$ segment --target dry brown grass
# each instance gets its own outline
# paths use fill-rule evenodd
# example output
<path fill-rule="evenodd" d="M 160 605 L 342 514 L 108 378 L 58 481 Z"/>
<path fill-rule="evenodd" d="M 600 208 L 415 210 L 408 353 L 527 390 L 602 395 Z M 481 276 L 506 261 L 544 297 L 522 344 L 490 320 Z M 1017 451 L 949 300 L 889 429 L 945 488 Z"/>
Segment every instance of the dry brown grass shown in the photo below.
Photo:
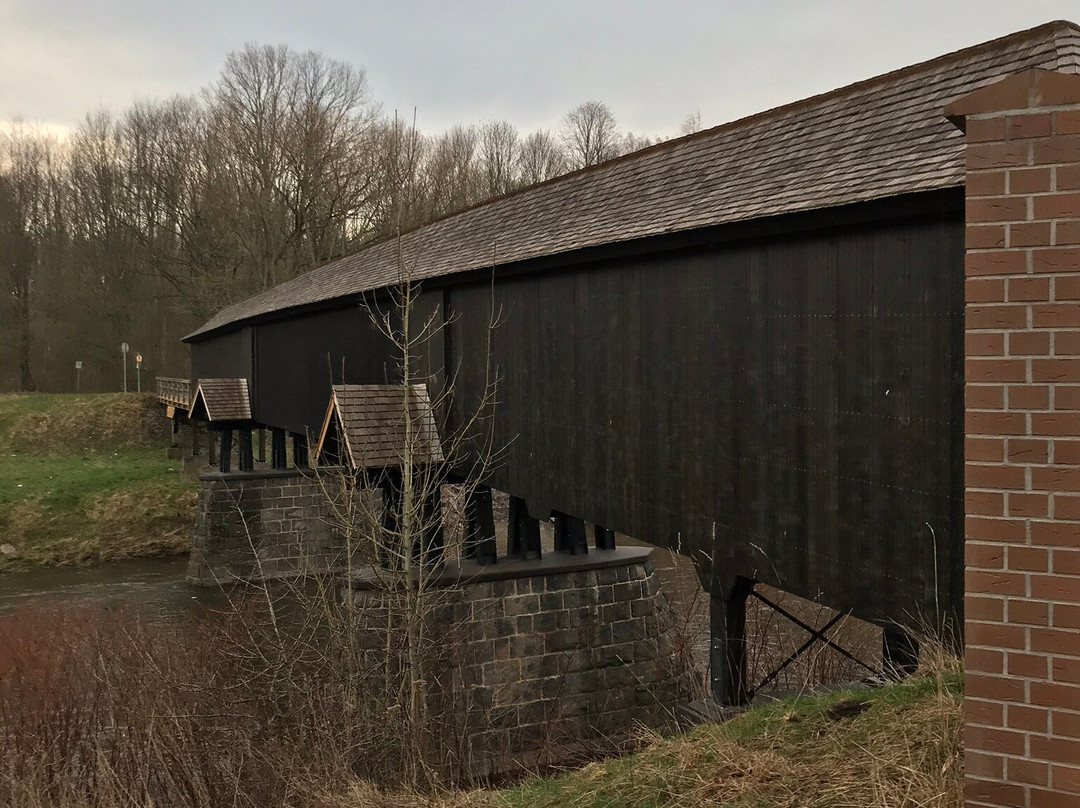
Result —
<path fill-rule="evenodd" d="M 39 454 L 66 454 L 107 449 L 111 450 L 161 445 L 168 434 L 168 426 L 154 397 L 148 394 L 105 394 L 89 396 L 56 396 L 10 397 L 2 403 L 11 414 L 6 430 L 0 430 L 0 443 L 6 450 Z"/>

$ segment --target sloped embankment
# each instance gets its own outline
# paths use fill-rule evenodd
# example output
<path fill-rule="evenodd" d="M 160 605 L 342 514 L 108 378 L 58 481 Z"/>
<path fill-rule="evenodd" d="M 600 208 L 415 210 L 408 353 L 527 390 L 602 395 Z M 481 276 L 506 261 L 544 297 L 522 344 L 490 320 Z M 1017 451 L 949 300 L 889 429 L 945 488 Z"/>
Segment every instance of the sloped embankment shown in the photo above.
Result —
<path fill-rule="evenodd" d="M 166 459 L 167 425 L 152 397 L 128 394 L 74 395 L 0 395 L 0 570 L 46 564 L 73 564 L 186 552 L 196 501 L 195 485 L 182 472 L 179 462 Z"/>

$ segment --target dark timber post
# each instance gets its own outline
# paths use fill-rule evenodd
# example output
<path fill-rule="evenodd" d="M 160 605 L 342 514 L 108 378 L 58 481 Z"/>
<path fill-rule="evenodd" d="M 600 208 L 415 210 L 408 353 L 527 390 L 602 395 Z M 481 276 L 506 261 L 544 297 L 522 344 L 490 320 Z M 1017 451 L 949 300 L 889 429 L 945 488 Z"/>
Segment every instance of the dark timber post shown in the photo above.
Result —
<path fill-rule="evenodd" d="M 421 563 L 429 567 L 440 564 L 443 559 L 445 539 L 443 525 L 441 485 L 435 485 L 433 490 L 423 503 Z"/>
<path fill-rule="evenodd" d="M 253 472 L 254 464 L 252 437 L 252 427 L 241 427 L 238 431 L 239 444 L 238 449 L 239 471 L 243 472 Z"/>
<path fill-rule="evenodd" d="M 753 581 L 738 577 L 728 596 L 710 594 L 710 681 L 713 698 L 720 705 L 733 705 L 745 703 L 750 696 L 747 679 L 745 626 L 746 618 L 746 602 L 753 585 Z"/>
<path fill-rule="evenodd" d="M 491 489 L 483 486 L 478 486 L 466 500 L 465 508 L 464 550 L 466 558 L 471 558 L 481 565 L 494 564 L 497 560 L 497 548 L 494 525 Z"/>
<path fill-rule="evenodd" d="M 200 431 L 199 422 L 194 420 L 189 419 L 189 423 L 191 430 L 191 447 L 192 457 L 198 457 L 201 449 L 200 442 Z"/>
<path fill-rule="evenodd" d="M 529 515 L 524 500 L 511 495 L 509 503 L 508 524 L 508 555 L 526 560 L 539 559 L 542 555 L 539 521 Z"/>
<path fill-rule="evenodd" d="M 914 673 L 918 666 L 919 652 L 917 640 L 904 630 L 897 628 L 887 628 L 882 630 L 883 664 L 883 669 L 886 675 L 893 678 L 901 678 Z"/>
<path fill-rule="evenodd" d="M 616 548 L 615 537 L 615 531 L 600 525 L 594 525 L 594 529 L 595 545 L 596 549 L 612 550 Z"/>
<path fill-rule="evenodd" d="M 271 429 L 271 467 L 274 469 L 283 469 L 287 468 L 287 440 L 285 430 L 278 428 Z"/>
<path fill-rule="evenodd" d="M 257 433 L 257 461 L 261 463 L 266 463 L 265 442 L 265 428 L 259 427 Z"/>
<path fill-rule="evenodd" d="M 572 555 L 588 554 L 588 543 L 585 525 L 583 520 L 561 513 L 555 512 L 554 528 L 555 550 Z"/>
<path fill-rule="evenodd" d="M 220 473 L 229 473 L 231 469 L 232 441 L 233 435 L 233 430 L 227 428 L 220 431 L 220 436 L 219 459 L 218 465 Z"/>
<path fill-rule="evenodd" d="M 298 434 L 294 434 L 293 439 L 293 450 L 294 466 L 297 468 L 306 468 L 308 465 L 308 455 L 307 440 L 306 436 Z"/>

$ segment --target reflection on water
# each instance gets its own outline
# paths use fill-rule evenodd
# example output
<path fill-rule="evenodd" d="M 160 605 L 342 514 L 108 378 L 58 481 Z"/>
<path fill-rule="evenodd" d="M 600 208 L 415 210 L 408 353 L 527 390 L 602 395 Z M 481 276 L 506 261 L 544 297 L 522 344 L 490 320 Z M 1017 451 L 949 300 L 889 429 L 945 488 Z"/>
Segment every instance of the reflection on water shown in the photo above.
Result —
<path fill-rule="evenodd" d="M 185 582 L 187 563 L 185 556 L 161 559 L 144 559 L 110 562 L 94 566 L 41 568 L 0 574 L 0 612 L 10 611 L 21 606 L 84 602 L 92 602 L 106 608 L 131 607 L 153 619 L 166 620 L 179 619 L 211 609 L 223 608 L 228 602 L 225 596 L 219 589 L 192 586 Z"/>

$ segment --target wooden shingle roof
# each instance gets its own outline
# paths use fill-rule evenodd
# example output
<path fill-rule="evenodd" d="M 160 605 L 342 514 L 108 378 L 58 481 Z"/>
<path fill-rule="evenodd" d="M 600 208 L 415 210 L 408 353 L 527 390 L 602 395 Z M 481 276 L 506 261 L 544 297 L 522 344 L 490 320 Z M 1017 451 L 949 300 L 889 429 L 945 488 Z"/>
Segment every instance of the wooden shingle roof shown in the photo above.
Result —
<path fill-rule="evenodd" d="M 401 255 L 415 280 L 490 267 L 602 245 L 793 212 L 812 210 L 964 184 L 963 135 L 942 115 L 946 104 L 1005 76 L 1032 68 L 1080 73 L 1080 28 L 1070 22 L 1054 22 L 659 145 L 498 198 L 412 231 L 401 238 Z M 398 245 L 393 239 L 332 262 L 222 310 L 187 339 L 251 318 L 380 288 L 398 282 Z"/>
<path fill-rule="evenodd" d="M 320 434 L 315 456 L 321 456 L 331 428 L 339 427 L 348 461 L 353 468 L 383 468 L 399 466 L 408 455 L 413 465 L 442 462 L 443 454 L 427 388 L 424 384 L 411 385 L 409 400 L 413 437 L 411 456 L 407 453 L 406 424 L 402 385 L 333 385 L 331 399 Z"/>
<path fill-rule="evenodd" d="M 199 379 L 191 404 L 191 417 L 212 422 L 233 421 L 244 421 L 252 418 L 247 378 L 207 378 Z"/>

